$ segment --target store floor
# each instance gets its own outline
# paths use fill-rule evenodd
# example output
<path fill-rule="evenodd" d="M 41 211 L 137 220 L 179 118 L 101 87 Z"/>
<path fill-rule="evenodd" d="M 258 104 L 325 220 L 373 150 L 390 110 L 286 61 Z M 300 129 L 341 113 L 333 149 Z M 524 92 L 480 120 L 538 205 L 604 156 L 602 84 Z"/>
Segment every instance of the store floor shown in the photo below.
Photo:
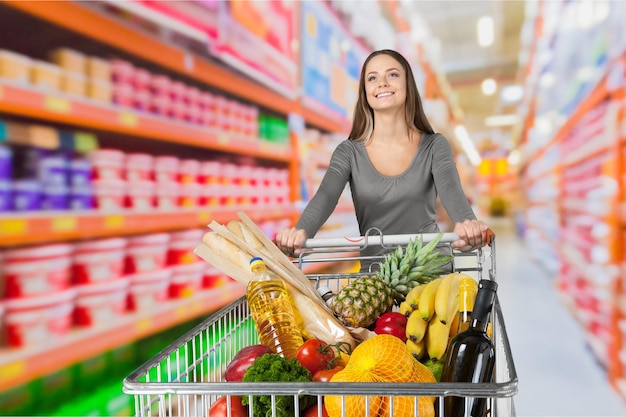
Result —
<path fill-rule="evenodd" d="M 492 219 L 489 224 L 496 234 L 496 273 L 500 285 L 498 291 L 519 381 L 518 385 L 519 391 L 514 400 L 517 416 L 626 416 L 626 402 L 609 384 L 605 370 L 598 365 L 586 343 L 584 334 L 580 326 L 558 297 L 551 278 L 543 268 L 526 256 L 524 242 L 516 236 L 512 221 Z"/>

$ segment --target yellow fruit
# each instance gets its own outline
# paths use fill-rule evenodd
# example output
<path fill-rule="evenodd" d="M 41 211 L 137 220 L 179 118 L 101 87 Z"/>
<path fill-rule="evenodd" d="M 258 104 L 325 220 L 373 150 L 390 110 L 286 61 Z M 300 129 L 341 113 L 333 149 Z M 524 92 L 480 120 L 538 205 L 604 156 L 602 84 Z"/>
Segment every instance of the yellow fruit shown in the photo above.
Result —
<path fill-rule="evenodd" d="M 392 417 L 391 410 L 391 398 L 393 398 L 393 417 L 413 417 L 415 408 L 415 397 L 407 396 L 397 396 L 395 397 L 384 397 L 379 414 L 380 417 Z M 408 382 L 425 383 L 433 383 L 437 382 L 433 373 L 423 364 L 416 360 L 414 363 L 414 372 Z M 434 404 L 436 397 L 430 397 L 420 396 L 418 399 L 418 417 L 435 417 Z"/>
<path fill-rule="evenodd" d="M 326 395 L 324 398 L 324 404 L 329 417 L 352 416 L 356 417 L 360 416 L 377 417 L 383 401 L 382 396 L 373 396 L 369 397 L 369 405 L 366 414 L 366 397 L 357 395 L 355 396 L 345 395 L 345 414 L 342 414 L 343 396 L 338 396 Z M 384 382 L 376 379 L 375 374 L 363 372 L 356 370 L 344 369 L 332 376 L 330 382 Z"/>
<path fill-rule="evenodd" d="M 330 382 L 374 382 L 378 383 L 393 382 L 408 382 L 420 376 L 416 374 L 415 363 L 417 362 L 409 351 L 404 342 L 395 336 L 384 334 L 372 337 L 361 343 L 353 350 L 346 368 L 333 375 Z M 379 412 L 384 401 L 382 396 L 369 396 L 369 406 L 367 410 L 365 396 L 345 396 L 345 415 L 349 417 L 364 416 L 380 416 Z M 342 415 L 342 396 L 327 395 L 324 400 L 329 417 L 338 417 Z"/>
<path fill-rule="evenodd" d="M 420 342 L 416 343 L 409 339 L 408 338 L 406 342 L 405 343 L 409 351 L 414 357 L 418 360 L 422 359 L 425 356 L 426 352 L 425 340 L 423 338 Z"/>
<path fill-rule="evenodd" d="M 435 312 L 435 299 L 437 290 L 443 279 L 444 278 L 439 277 L 434 279 L 428 283 L 420 295 L 418 309 L 422 318 L 427 321 L 431 319 Z"/>
<path fill-rule="evenodd" d="M 413 311 L 408 318 L 407 323 L 405 329 L 405 334 L 408 339 L 418 344 L 424 337 L 426 333 L 428 326 L 428 321 L 426 321 L 422 318 L 419 310 Z"/>
<path fill-rule="evenodd" d="M 448 345 L 450 325 L 442 323 L 435 315 L 432 320 L 430 320 L 425 338 L 426 338 L 426 347 L 428 354 L 431 359 L 440 360 L 444 357 Z"/>

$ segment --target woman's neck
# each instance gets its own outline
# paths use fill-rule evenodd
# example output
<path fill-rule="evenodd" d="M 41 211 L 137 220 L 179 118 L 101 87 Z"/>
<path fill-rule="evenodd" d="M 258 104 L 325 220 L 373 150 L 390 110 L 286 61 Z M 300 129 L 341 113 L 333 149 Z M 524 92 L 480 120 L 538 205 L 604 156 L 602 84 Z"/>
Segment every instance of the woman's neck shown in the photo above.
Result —
<path fill-rule="evenodd" d="M 378 115 L 375 120 L 372 136 L 374 139 L 387 142 L 404 142 L 414 136 L 414 131 L 413 133 L 409 131 L 405 121 L 403 119 L 396 116 Z"/>

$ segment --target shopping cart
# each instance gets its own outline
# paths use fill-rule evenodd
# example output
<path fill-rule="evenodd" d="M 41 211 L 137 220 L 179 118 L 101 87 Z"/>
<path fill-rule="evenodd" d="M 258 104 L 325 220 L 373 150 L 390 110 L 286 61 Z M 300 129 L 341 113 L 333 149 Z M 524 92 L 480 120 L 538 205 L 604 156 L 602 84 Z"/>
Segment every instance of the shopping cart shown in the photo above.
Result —
<path fill-rule="evenodd" d="M 513 397 L 517 392 L 517 377 L 500 305 L 496 297 L 492 317 L 492 336 L 496 350 L 496 364 L 494 383 L 338 383 L 322 382 L 280 383 L 258 382 L 254 383 L 226 382 L 224 378 L 225 368 L 241 348 L 258 343 L 258 339 L 245 297 L 241 297 L 218 311 L 176 340 L 123 380 L 123 392 L 134 396 L 135 416 L 190 417 L 211 416 L 208 409 L 221 397 L 226 396 L 228 401 L 237 399 L 233 396 L 249 396 L 262 395 L 271 395 L 273 405 L 277 396 L 291 396 L 297 411 L 302 395 L 316 396 L 319 407 L 325 395 L 363 396 L 367 405 L 374 396 L 407 396 L 415 398 L 415 405 L 420 396 L 439 397 L 436 403 L 438 416 L 445 416 L 443 397 L 453 395 L 467 398 L 486 397 L 491 417 L 515 416 Z M 376 231 L 356 239 L 308 239 L 305 245 L 306 251 L 295 262 L 301 269 L 318 262 L 346 263 L 346 267 L 354 271 L 356 261 L 365 261 L 359 255 L 360 250 L 371 244 L 390 249 L 406 244 L 418 235 L 399 235 L 385 236 Z M 452 255 L 451 269 L 480 279 L 485 278 L 495 280 L 495 236 L 487 247 L 470 252 L 457 252 L 449 244 L 457 238 L 455 234 L 445 233 L 439 244 L 439 249 Z M 363 274 L 359 272 L 341 273 L 307 274 L 308 278 L 317 286 L 324 285 L 336 290 Z M 422 234 L 424 243 L 434 239 L 437 234 Z M 316 408 L 314 415 L 322 417 L 321 408 Z M 344 410 L 343 416 L 353 417 Z M 248 416 L 253 416 L 252 405 Z M 274 405 L 272 415 L 277 415 Z M 414 417 L 419 417 L 416 408 Z"/>

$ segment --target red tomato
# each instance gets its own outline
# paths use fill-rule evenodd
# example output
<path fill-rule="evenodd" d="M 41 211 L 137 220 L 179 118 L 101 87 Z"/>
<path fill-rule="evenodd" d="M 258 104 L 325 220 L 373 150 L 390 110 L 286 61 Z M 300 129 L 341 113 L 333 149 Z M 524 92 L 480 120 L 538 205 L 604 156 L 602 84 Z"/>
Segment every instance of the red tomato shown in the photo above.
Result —
<path fill-rule="evenodd" d="M 400 326 L 405 327 L 407 323 L 407 318 L 405 315 L 398 312 L 388 312 L 381 315 L 376 322 L 376 325 L 390 323 L 396 324 Z"/>
<path fill-rule="evenodd" d="M 319 417 L 318 411 L 319 413 L 318 405 L 316 404 L 306 409 L 303 415 L 303 417 Z M 324 405 L 322 405 L 322 412 L 321 416 L 324 417 L 329 417 Z"/>
<path fill-rule="evenodd" d="M 209 415 L 212 417 L 228 417 L 228 409 L 230 408 L 231 417 L 248 417 L 248 410 L 246 406 L 242 405 L 240 396 L 230 396 L 230 398 L 223 396 L 212 405 L 209 410 Z"/>
<path fill-rule="evenodd" d="M 399 338 L 406 343 L 406 339 L 407 340 L 405 327 L 392 323 L 388 323 L 378 324 L 378 322 L 375 328 L 374 332 L 378 334 L 389 334 L 395 336 Z"/>
<path fill-rule="evenodd" d="M 334 375 L 338 372 L 344 369 L 344 367 L 342 366 L 336 366 L 335 368 L 329 369 L 323 369 L 318 371 L 313 375 L 312 380 L 318 382 L 329 382 L 333 375 Z"/>
<path fill-rule="evenodd" d="M 306 368 L 310 371 L 311 375 L 314 375 L 317 371 L 331 367 L 332 361 L 335 355 L 331 347 L 326 342 L 315 339 L 309 339 L 299 348 L 296 354 L 296 359 Z"/>

